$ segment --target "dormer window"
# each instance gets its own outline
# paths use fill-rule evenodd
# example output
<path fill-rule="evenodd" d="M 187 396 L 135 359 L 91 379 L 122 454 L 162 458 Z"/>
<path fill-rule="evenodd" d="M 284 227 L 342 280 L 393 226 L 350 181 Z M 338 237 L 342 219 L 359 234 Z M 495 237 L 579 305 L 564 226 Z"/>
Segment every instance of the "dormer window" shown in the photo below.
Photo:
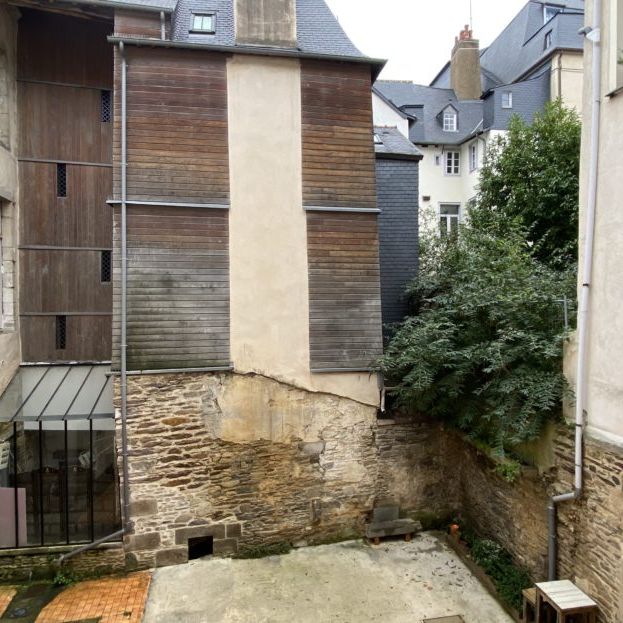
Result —
<path fill-rule="evenodd" d="M 544 50 L 545 50 L 549 49 L 552 45 L 552 32 L 550 29 L 550 31 L 546 33 L 544 40 Z"/>
<path fill-rule="evenodd" d="M 194 13 L 192 16 L 191 33 L 214 34 L 216 27 L 216 15 L 213 13 Z"/>
<path fill-rule="evenodd" d="M 543 14 L 544 24 L 546 24 L 561 11 L 560 7 L 545 5 L 543 7 Z"/>
<path fill-rule="evenodd" d="M 447 132 L 457 132 L 457 112 L 453 108 L 449 107 L 443 113 L 443 130 Z"/>
<path fill-rule="evenodd" d="M 376 132 L 374 135 L 374 144 L 377 145 L 382 145 L 383 143 L 383 142 L 380 137 Z"/>

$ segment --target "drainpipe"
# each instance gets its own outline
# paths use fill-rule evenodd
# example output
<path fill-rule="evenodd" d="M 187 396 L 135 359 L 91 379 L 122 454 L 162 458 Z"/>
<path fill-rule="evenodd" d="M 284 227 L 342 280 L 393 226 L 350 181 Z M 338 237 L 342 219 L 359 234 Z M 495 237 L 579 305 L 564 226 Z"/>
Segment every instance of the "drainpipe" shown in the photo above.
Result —
<path fill-rule="evenodd" d="M 121 362 L 120 380 L 121 402 L 122 454 L 122 529 L 60 556 L 56 561 L 59 566 L 69 559 L 79 554 L 94 548 L 99 545 L 122 536 L 127 532 L 129 525 L 129 505 L 127 419 L 127 212 L 126 208 L 127 198 L 127 116 L 126 112 L 127 94 L 127 64 L 123 42 L 119 42 L 119 48 L 121 60 L 121 161 L 120 165 L 121 181 L 121 328 L 120 358 Z"/>
<path fill-rule="evenodd" d="M 165 15 L 164 11 L 160 11 L 160 39 L 164 41 L 166 37 L 165 20 Z"/>
<path fill-rule="evenodd" d="M 548 506 L 549 545 L 548 568 L 548 580 L 556 580 L 557 544 L 556 528 L 557 518 L 556 510 L 559 503 L 580 499 L 583 488 L 583 452 L 584 418 L 586 403 L 586 363 L 591 280 L 592 274 L 597 192 L 601 97 L 601 60 L 602 56 L 601 41 L 602 0 L 595 0 L 594 7 L 593 26 L 584 28 L 580 31 L 592 44 L 592 108 L 589 177 L 582 276 L 582 284 L 578 317 L 578 353 L 576 387 L 575 422 L 575 478 L 573 491 L 552 497 Z"/>

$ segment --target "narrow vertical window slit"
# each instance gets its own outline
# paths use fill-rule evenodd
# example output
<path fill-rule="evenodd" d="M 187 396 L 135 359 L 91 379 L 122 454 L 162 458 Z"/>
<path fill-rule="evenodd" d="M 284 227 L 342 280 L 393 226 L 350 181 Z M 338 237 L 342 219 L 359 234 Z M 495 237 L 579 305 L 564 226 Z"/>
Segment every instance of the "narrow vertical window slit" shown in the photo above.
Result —
<path fill-rule="evenodd" d="M 66 316 L 60 315 L 56 317 L 56 350 L 62 350 L 66 349 Z"/>
<path fill-rule="evenodd" d="M 67 196 L 67 173 L 66 164 L 62 163 L 57 163 L 57 173 L 56 177 L 57 185 L 57 197 L 62 198 Z"/>
<path fill-rule="evenodd" d="M 112 104 L 111 91 L 107 90 L 101 90 L 101 122 L 106 123 L 110 123 L 112 120 Z"/>

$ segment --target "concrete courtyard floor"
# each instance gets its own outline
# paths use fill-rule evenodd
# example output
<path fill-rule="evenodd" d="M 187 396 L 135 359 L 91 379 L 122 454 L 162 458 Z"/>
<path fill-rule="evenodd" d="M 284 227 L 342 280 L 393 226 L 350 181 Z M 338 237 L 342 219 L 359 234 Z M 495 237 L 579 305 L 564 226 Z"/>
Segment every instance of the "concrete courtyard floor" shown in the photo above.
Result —
<path fill-rule="evenodd" d="M 461 615 L 466 623 L 511 623 L 512 620 L 450 549 L 435 535 L 423 532 L 410 543 L 390 541 L 374 547 L 359 541 L 297 549 L 286 555 L 253 560 L 207 559 L 193 561 L 184 565 L 155 570 L 150 588 L 143 623 L 169 623 L 176 621 L 187 623 L 300 623 L 323 622 L 358 623 L 373 621 L 388 623 L 419 623 L 425 619 Z"/>

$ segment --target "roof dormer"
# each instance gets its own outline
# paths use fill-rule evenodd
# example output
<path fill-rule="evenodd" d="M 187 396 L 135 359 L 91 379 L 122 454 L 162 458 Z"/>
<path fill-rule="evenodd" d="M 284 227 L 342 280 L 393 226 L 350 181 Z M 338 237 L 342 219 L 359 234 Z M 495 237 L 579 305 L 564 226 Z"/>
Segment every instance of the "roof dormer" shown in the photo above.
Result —
<path fill-rule="evenodd" d="M 459 126 L 458 111 L 452 104 L 448 104 L 439 114 L 437 117 L 439 122 L 441 125 L 444 132 L 458 132 Z"/>

